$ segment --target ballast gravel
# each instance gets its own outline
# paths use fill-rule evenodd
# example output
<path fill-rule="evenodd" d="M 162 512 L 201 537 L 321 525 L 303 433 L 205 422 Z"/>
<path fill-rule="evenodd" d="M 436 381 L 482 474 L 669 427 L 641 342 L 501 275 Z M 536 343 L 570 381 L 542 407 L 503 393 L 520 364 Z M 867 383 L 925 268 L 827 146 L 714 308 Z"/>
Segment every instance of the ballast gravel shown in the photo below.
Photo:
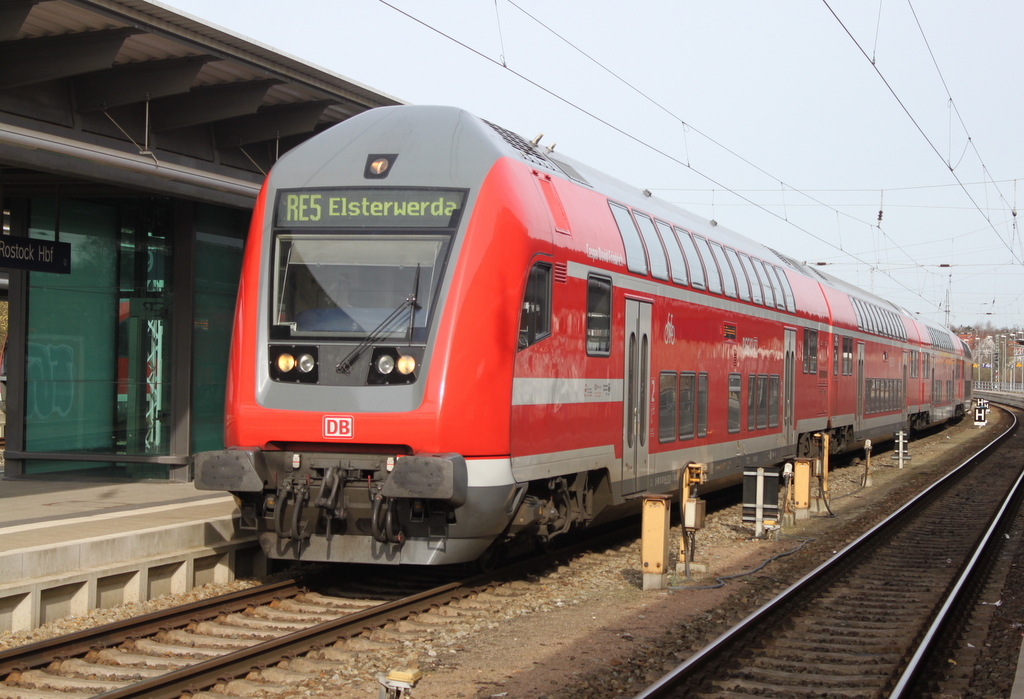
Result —
<path fill-rule="evenodd" d="M 872 456 L 872 486 L 863 488 L 864 462 L 859 457 L 830 472 L 831 509 L 782 530 L 777 539 L 755 539 L 751 526 L 742 522 L 740 504 L 709 513 L 697 537 L 696 563 L 708 567 L 706 574 L 695 567 L 689 580 L 678 574 L 670 576 L 668 590 L 643 591 L 639 540 L 620 549 L 583 555 L 541 575 L 512 585 L 490 615 L 466 617 L 457 623 L 440 623 L 403 641 L 337 661 L 333 669 L 322 669 L 310 680 L 273 694 L 277 697 L 325 696 L 340 699 L 377 697 L 379 686 L 376 675 L 394 668 L 418 668 L 424 676 L 406 696 L 415 699 L 585 699 L 633 697 L 723 631 L 861 534 L 996 433 L 996 418 L 982 429 L 967 421 L 910 443 L 911 462 L 901 471 L 890 458 L 892 444 L 877 446 Z M 263 580 L 242 580 L 227 584 L 208 584 L 185 595 L 173 595 L 61 619 L 33 631 L 0 634 L 0 650 L 261 584 Z M 1021 640 L 1024 599 L 1007 600 L 1007 613 L 1017 612 L 1016 620 L 997 615 L 998 652 L 990 653 L 994 661 L 977 670 L 984 687 L 1003 687 L 1011 685 Z M 675 570 L 679 525 L 672 529 L 670 570 Z M 1018 584 L 1024 562 L 1022 551 L 1010 577 Z"/>

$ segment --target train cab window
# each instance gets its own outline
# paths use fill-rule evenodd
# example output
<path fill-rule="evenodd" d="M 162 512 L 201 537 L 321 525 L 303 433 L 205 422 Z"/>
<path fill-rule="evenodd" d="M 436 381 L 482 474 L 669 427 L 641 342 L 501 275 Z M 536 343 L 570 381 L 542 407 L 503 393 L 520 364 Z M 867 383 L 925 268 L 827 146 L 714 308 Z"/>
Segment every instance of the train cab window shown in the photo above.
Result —
<path fill-rule="evenodd" d="M 611 209 L 622 239 L 626 255 L 627 268 L 631 272 L 644 275 L 648 274 L 648 267 L 646 253 L 638 230 L 628 209 L 615 203 L 609 202 Z"/>
<path fill-rule="evenodd" d="M 756 424 L 758 429 L 763 429 L 767 427 L 768 419 L 769 391 L 768 393 L 769 381 L 767 375 L 758 375 L 757 380 L 757 422 Z"/>
<path fill-rule="evenodd" d="M 591 275 L 588 278 L 586 322 L 586 352 L 588 356 L 601 356 L 606 357 L 610 355 L 612 290 L 611 279 Z"/>
<path fill-rule="evenodd" d="M 702 237 L 694 235 L 693 237 L 707 272 L 707 290 L 716 294 L 722 294 L 723 290 L 721 279 L 717 264 L 714 258 L 707 240 Z"/>
<path fill-rule="evenodd" d="M 698 375 L 697 390 L 697 413 L 696 417 L 697 425 L 697 437 L 705 437 L 707 434 L 708 422 L 708 373 L 702 372 Z"/>
<path fill-rule="evenodd" d="M 741 252 L 739 255 L 741 265 L 749 281 L 752 299 L 754 303 L 764 305 L 764 299 L 760 282 L 757 276 L 749 256 Z"/>
<path fill-rule="evenodd" d="M 756 374 L 749 374 L 747 384 L 747 431 L 754 431 L 756 424 Z"/>
<path fill-rule="evenodd" d="M 778 427 L 779 423 L 780 385 L 780 377 L 776 375 L 769 376 L 768 403 L 768 427 L 773 428 Z"/>
<path fill-rule="evenodd" d="M 842 371 L 843 375 L 853 375 L 853 338 L 844 336 L 843 339 L 843 364 Z"/>
<path fill-rule="evenodd" d="M 682 372 L 679 377 L 679 430 L 678 434 L 680 440 L 692 439 L 695 435 L 695 419 L 696 415 L 695 404 L 696 374 L 689 372 Z"/>
<path fill-rule="evenodd" d="M 659 418 L 658 425 L 659 443 L 665 443 L 675 441 L 677 432 L 676 416 L 677 402 L 677 376 L 675 372 L 661 372 L 659 378 Z"/>
<path fill-rule="evenodd" d="M 535 263 L 531 270 L 527 282 L 526 290 L 521 308 L 521 320 L 518 343 L 518 348 L 523 349 L 532 345 L 550 335 L 551 329 L 551 265 L 547 263 Z"/>
<path fill-rule="evenodd" d="M 742 396 L 742 378 L 740 373 L 730 373 L 728 379 L 728 433 L 736 433 L 740 431 L 741 424 Z"/>
<path fill-rule="evenodd" d="M 656 221 L 657 226 L 669 257 L 672 281 L 677 284 L 684 285 L 688 285 L 688 277 L 686 263 L 678 242 L 670 226 L 662 221 Z"/>
<path fill-rule="evenodd" d="M 833 351 L 832 362 L 833 376 L 839 376 L 840 345 L 840 336 L 837 334 L 833 334 Z"/>
<path fill-rule="evenodd" d="M 795 298 L 786 273 L 784 269 L 780 267 L 775 267 L 782 289 L 785 300 L 786 309 L 790 312 L 796 312 L 795 302 Z"/>
<path fill-rule="evenodd" d="M 639 212 L 634 212 L 634 216 L 647 249 L 651 270 L 651 274 L 655 279 L 668 280 L 669 276 L 665 252 L 651 218 Z"/>
<path fill-rule="evenodd" d="M 764 264 L 760 259 L 755 258 L 751 258 L 753 264 L 756 272 L 761 282 L 764 291 L 765 305 L 771 308 L 776 306 L 775 287 L 771 284 L 769 276 Z"/>
<path fill-rule="evenodd" d="M 707 289 L 706 277 L 700 256 L 689 232 L 682 229 L 676 228 L 675 231 L 683 253 L 688 263 L 691 286 L 697 289 Z"/>
<path fill-rule="evenodd" d="M 742 268 L 737 253 L 733 250 L 729 248 L 725 248 L 726 255 L 735 275 L 738 286 L 739 297 L 748 302 L 752 300 L 750 289 L 745 272 Z"/>
<path fill-rule="evenodd" d="M 737 286 L 735 278 L 725 255 L 723 247 L 718 242 L 711 242 L 712 251 L 716 261 L 720 269 L 724 285 L 725 295 L 730 298 L 737 298 Z"/>

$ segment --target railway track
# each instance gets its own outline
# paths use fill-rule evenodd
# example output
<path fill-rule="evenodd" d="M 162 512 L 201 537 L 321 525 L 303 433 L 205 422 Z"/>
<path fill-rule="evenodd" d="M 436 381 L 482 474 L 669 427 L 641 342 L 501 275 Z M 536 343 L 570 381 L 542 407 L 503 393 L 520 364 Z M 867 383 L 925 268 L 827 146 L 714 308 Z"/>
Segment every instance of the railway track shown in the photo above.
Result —
<path fill-rule="evenodd" d="M 855 697 L 906 696 L 967 580 L 983 558 L 984 545 L 994 541 L 998 518 L 1018 508 L 1022 480 L 1020 455 L 1001 450 L 993 455 L 994 446 L 1016 429 L 1016 419 L 1010 429 L 931 488 L 779 595 L 643 692 L 636 699 L 679 697 Z"/>
<path fill-rule="evenodd" d="M 612 545 L 623 537 L 619 531 L 493 573 L 462 580 L 438 580 L 444 574 L 432 568 L 407 581 L 402 590 L 383 570 L 361 567 L 344 586 L 322 575 L 288 580 L 45 641 L 0 652 L 0 699 L 74 699 L 101 695 L 107 699 L 178 697 L 187 692 L 196 699 L 285 693 L 318 684 L 324 672 L 372 679 L 377 671 L 391 669 L 381 659 L 400 656 L 404 648 L 431 636 L 440 628 L 475 627 L 490 623 L 533 586 L 526 577 L 550 568 L 589 548 Z"/>

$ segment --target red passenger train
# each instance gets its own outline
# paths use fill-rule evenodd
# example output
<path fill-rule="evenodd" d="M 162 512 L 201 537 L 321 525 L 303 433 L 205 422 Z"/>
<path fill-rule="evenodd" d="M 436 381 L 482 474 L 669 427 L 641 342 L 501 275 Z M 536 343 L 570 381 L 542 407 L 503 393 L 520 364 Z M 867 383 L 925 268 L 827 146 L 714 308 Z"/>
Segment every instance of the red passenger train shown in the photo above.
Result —
<path fill-rule="evenodd" d="M 744 468 L 775 465 L 810 449 L 811 434 L 828 430 L 835 451 L 964 415 L 970 396 L 969 351 L 957 337 L 879 298 L 456 108 L 404 106 L 375 109 L 355 116 L 292 150 L 274 167 L 258 199 L 245 254 L 230 361 L 225 450 L 197 454 L 196 487 L 233 492 L 242 502 L 243 527 L 255 528 L 270 558 L 398 564 L 445 564 L 471 561 L 519 535 L 544 539 L 636 509 L 638 494 L 676 492 L 682 467 L 693 461 L 708 464 L 708 489 L 740 482 Z"/>

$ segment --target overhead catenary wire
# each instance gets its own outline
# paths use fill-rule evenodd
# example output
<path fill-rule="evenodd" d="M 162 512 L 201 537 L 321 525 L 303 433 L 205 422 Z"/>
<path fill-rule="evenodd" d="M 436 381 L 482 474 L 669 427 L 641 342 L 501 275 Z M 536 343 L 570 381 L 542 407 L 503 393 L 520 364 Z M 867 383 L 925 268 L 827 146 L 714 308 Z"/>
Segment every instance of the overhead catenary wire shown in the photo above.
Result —
<path fill-rule="evenodd" d="M 379 0 L 382 4 L 483 59 L 500 67 L 539 90 L 628 139 L 677 164 L 681 165 L 711 183 L 715 188 L 730 192 L 739 199 L 786 223 L 813 239 L 846 254 L 840 246 L 762 205 L 746 196 L 740 191 L 727 186 L 692 165 L 687 154 L 685 161 L 614 124 L 507 65 L 507 61 L 498 61 L 387 1 Z M 814 201 L 806 192 L 791 187 L 745 158 L 711 138 L 683 120 L 671 115 L 684 127 L 684 134 L 691 130 L 767 176 L 779 182 L 782 189 L 789 189 Z M 928 299 L 918 290 L 891 276 L 871 262 L 855 254 L 849 254 L 850 258 L 864 266 L 887 276 L 894 284 L 938 310 L 942 310 L 942 304 Z M 526 14 L 585 56 L 659 108 L 671 114 L 668 110 L 621 78 L 524 11 L 510 0 L 510 4 Z M 876 229 L 891 245 L 913 261 L 913 257 L 884 230 Z M 821 206 L 853 220 L 858 219 L 823 202 L 816 202 Z"/>
<path fill-rule="evenodd" d="M 871 64 L 873 69 L 930 148 L 943 162 L 964 193 L 978 211 L 988 222 L 991 229 L 1004 244 L 1014 258 L 1019 263 L 1024 264 L 1024 260 L 1017 253 L 1011 244 L 1007 242 L 996 228 L 989 217 L 971 194 L 964 183 L 960 179 L 949 162 L 942 155 L 918 121 L 911 112 L 895 89 L 881 71 L 874 60 L 867 53 L 863 47 L 831 6 L 828 0 L 821 0 L 825 6 L 860 52 Z M 947 95 L 952 99 L 947 87 Z M 914 13 L 915 21 L 917 18 L 916 13 Z M 928 46 L 929 54 L 932 50 Z M 942 79 L 944 87 L 946 82 Z M 986 172 L 988 168 L 983 168 Z M 913 8 L 911 4 L 911 12 Z"/>

